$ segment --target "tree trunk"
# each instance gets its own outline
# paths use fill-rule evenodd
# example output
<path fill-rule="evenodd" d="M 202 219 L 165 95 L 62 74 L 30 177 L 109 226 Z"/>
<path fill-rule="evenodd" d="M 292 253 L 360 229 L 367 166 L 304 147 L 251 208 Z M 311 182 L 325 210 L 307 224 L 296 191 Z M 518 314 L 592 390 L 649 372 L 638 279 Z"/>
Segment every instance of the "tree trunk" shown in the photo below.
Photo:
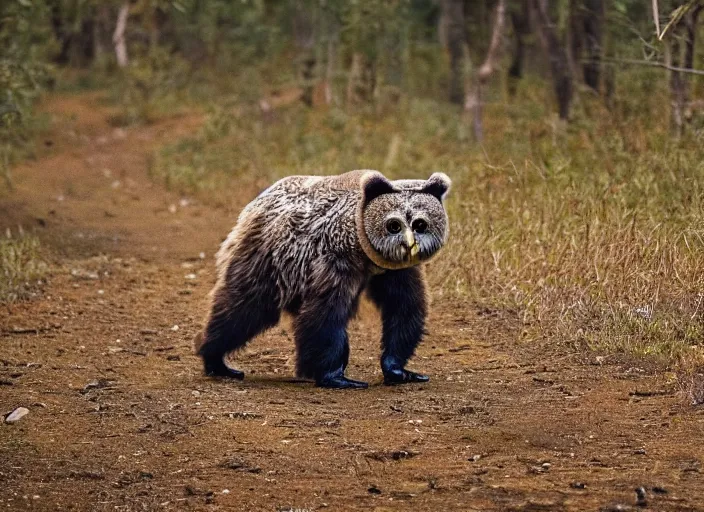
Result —
<path fill-rule="evenodd" d="M 603 0 L 572 0 L 570 7 L 569 57 L 571 70 L 574 76 L 582 75 L 585 84 L 595 91 L 599 91 L 603 38 L 604 6 Z"/>
<path fill-rule="evenodd" d="M 584 79 L 585 83 L 595 91 L 599 91 L 599 86 L 601 71 L 601 61 L 603 49 L 603 27 L 605 14 L 603 0 L 585 0 L 584 4 L 585 10 L 583 18 L 583 25 L 584 47 L 586 55 L 586 61 L 583 66 Z"/>
<path fill-rule="evenodd" d="M 104 48 L 102 42 L 102 26 L 101 22 L 100 9 L 95 15 L 95 19 L 92 28 L 93 32 L 92 36 L 93 44 L 93 57 L 95 61 L 101 61 L 103 57 L 104 53 Z"/>
<path fill-rule="evenodd" d="M 51 21 L 54 34 L 59 45 L 60 49 L 55 59 L 56 63 L 63 65 L 69 63 L 69 53 L 71 45 L 71 35 L 66 28 L 62 18 L 61 7 L 58 3 L 54 3 L 51 7 Z"/>
<path fill-rule="evenodd" d="M 92 16 L 86 16 L 74 23 L 67 23 L 62 16 L 62 9 L 59 3 L 55 3 L 52 7 L 51 14 L 51 21 L 55 36 L 60 45 L 60 50 L 55 58 L 56 62 L 60 64 L 67 64 L 75 66 L 84 66 L 90 63 L 95 56 L 95 18 Z"/>
<path fill-rule="evenodd" d="M 465 111 L 471 114 L 473 120 L 474 136 L 477 141 L 483 140 L 482 101 L 482 96 L 483 88 L 493 73 L 499 59 L 504 31 L 505 23 L 505 10 L 506 12 L 505 0 L 498 0 L 490 44 L 484 62 L 478 70 L 472 84 L 468 88 L 465 97 L 464 105 Z"/>
<path fill-rule="evenodd" d="M 331 105 L 333 100 L 332 85 L 335 70 L 336 52 L 336 47 L 334 39 L 330 36 L 327 46 L 327 57 L 324 87 L 324 100 L 326 105 Z"/>
<path fill-rule="evenodd" d="M 95 20 L 93 28 L 94 60 L 102 64 L 110 45 L 110 37 L 111 14 L 109 5 L 102 4 L 95 10 Z"/>
<path fill-rule="evenodd" d="M 353 105 L 359 101 L 359 85 L 362 80 L 362 75 L 363 57 L 361 53 L 355 52 L 352 56 L 352 60 L 350 65 L 350 69 L 348 73 L 348 81 L 346 95 L 346 100 L 348 105 Z"/>
<path fill-rule="evenodd" d="M 531 0 L 532 8 L 536 19 L 539 37 L 545 53 L 549 60 L 554 90 L 557 98 L 559 117 L 564 120 L 568 120 L 573 92 L 573 80 L 566 51 L 558 38 L 554 24 L 551 19 L 548 11 L 547 0 Z"/>
<path fill-rule="evenodd" d="M 684 120 L 685 86 L 684 84 L 685 78 L 680 71 L 672 70 L 670 78 L 671 108 L 671 123 L 673 131 L 679 136 L 684 132 Z M 681 47 L 679 38 L 677 34 L 673 34 L 672 40 L 669 45 L 666 60 L 669 66 L 676 68 L 681 66 Z"/>
<path fill-rule="evenodd" d="M 116 26 L 113 35 L 113 42 L 115 49 L 117 62 L 119 67 L 123 68 L 127 66 L 129 62 L 127 51 L 125 36 L 125 32 L 129 13 L 129 2 L 124 2 L 121 6 L 118 15 Z"/>
<path fill-rule="evenodd" d="M 511 19 L 515 44 L 510 67 L 508 71 L 509 79 L 508 87 L 510 96 L 515 95 L 517 83 L 523 76 L 523 69 L 525 57 L 525 38 L 530 32 L 530 27 L 528 7 L 528 0 L 522 0 L 519 7 L 511 11 Z"/>
<path fill-rule="evenodd" d="M 568 63 L 573 76 L 579 76 L 580 74 L 582 56 L 584 48 L 584 32 L 585 12 L 583 6 L 583 0 L 570 0 L 568 8 L 569 27 L 565 33 Z"/>
<path fill-rule="evenodd" d="M 295 5 L 295 9 L 293 17 L 293 27 L 295 43 L 299 51 L 298 62 L 298 76 L 303 92 L 302 100 L 307 106 L 312 106 L 315 86 L 314 82 L 315 72 L 317 61 L 315 53 L 315 34 L 312 13 L 306 2 L 298 1 Z"/>
<path fill-rule="evenodd" d="M 465 27 L 464 4 L 463 0 L 442 0 L 442 9 L 441 22 L 443 26 L 443 31 L 449 55 L 450 67 L 449 100 L 454 103 L 462 105 L 465 98 L 464 87 L 464 71 L 466 36 Z"/>
<path fill-rule="evenodd" d="M 149 38 L 150 50 L 153 51 L 157 48 L 161 39 L 161 35 L 163 27 L 167 19 L 167 13 L 162 8 L 157 6 L 152 9 L 151 24 L 149 30 Z"/>
<path fill-rule="evenodd" d="M 684 19 L 686 37 L 685 42 L 685 46 L 684 67 L 688 69 L 693 69 L 694 65 L 694 52 L 696 40 L 698 15 L 704 10 L 704 5 L 699 5 L 693 9 Z"/>
<path fill-rule="evenodd" d="M 704 8 L 703 6 L 697 6 L 685 15 L 671 35 L 668 50 L 667 63 L 670 67 L 692 69 L 694 64 L 694 52 L 696 40 L 697 20 L 700 13 Z M 690 93 L 690 79 L 687 73 L 672 68 L 670 79 L 671 101 L 671 121 L 673 129 L 678 136 L 684 133 L 685 125 L 691 118 Z"/>

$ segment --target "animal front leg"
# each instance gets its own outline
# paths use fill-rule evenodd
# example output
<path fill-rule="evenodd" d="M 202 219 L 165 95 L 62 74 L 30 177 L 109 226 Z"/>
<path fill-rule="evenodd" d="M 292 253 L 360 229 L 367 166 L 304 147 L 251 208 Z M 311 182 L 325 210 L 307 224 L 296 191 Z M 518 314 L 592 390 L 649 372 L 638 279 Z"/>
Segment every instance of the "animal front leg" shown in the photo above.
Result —
<path fill-rule="evenodd" d="M 342 389 L 355 388 L 367 388 L 367 383 L 347 378 L 344 373 L 348 363 L 349 355 L 349 346 L 346 328 L 349 312 L 342 309 L 340 304 L 326 304 L 315 300 L 315 304 L 307 303 L 295 319 L 295 336 L 297 348 L 297 372 L 299 376 L 314 379 L 318 387 Z"/>
<path fill-rule="evenodd" d="M 367 383 L 349 379 L 344 375 L 349 359 L 349 343 L 346 329 L 350 315 L 356 303 L 355 292 L 347 287 L 339 287 L 342 289 L 332 289 L 306 299 L 294 321 L 294 327 L 297 350 L 297 374 L 302 377 L 314 379 L 318 387 L 343 389 L 368 387 Z"/>
<path fill-rule="evenodd" d="M 417 266 L 408 269 L 389 271 L 372 278 L 369 284 L 369 295 L 381 311 L 383 326 L 381 364 L 385 384 L 389 385 L 416 382 L 428 382 L 428 376 L 405 369 L 406 364 L 412 356 L 424 333 L 427 310 L 427 302 L 422 272 Z"/>

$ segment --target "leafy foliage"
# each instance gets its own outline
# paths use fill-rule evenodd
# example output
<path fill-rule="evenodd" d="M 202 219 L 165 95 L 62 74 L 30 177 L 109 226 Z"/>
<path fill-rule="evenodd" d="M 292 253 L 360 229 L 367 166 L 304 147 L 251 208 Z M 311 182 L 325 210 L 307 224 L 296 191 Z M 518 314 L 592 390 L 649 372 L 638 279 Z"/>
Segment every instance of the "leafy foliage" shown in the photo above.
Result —
<path fill-rule="evenodd" d="M 50 79 L 52 68 L 48 61 L 48 56 L 52 50 L 54 42 L 49 24 L 49 13 L 47 5 L 42 2 L 30 2 L 26 0 L 16 0 L 3 3 L 0 7 L 0 172 L 11 185 L 9 168 L 19 156 L 26 153 L 35 124 L 31 114 L 32 105 Z"/>

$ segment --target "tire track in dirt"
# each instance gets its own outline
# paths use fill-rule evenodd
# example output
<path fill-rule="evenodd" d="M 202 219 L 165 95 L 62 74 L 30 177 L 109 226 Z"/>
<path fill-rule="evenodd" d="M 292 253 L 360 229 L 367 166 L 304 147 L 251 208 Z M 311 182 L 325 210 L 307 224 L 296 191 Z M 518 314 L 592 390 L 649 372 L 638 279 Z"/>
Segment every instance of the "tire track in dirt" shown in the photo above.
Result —
<path fill-rule="evenodd" d="M 213 276 L 212 255 L 248 197 L 233 197 L 233 210 L 216 209 L 166 191 L 148 179 L 149 156 L 156 147 L 193 131 L 202 122 L 198 114 L 169 119 L 150 126 L 115 131 L 106 121 L 109 112 L 95 95 L 53 97 L 44 108 L 55 118 L 50 151 L 14 171 L 17 190 L 0 208 L 0 227 L 35 224 L 39 236 L 55 255 L 56 270 L 40 299 L 7 307 L 0 315 L 0 400 L 1 413 L 26 405 L 31 413 L 15 425 L 0 425 L 0 507 L 10 510 L 321 510 L 610 510 L 636 508 L 636 487 L 646 487 L 649 510 L 704 510 L 703 448 L 704 410 L 687 407 L 663 374 L 623 359 L 576 353 L 557 340 L 523 343 L 516 320 L 502 313 L 489 314 L 472 306 L 435 298 L 429 334 L 411 365 L 432 375 L 430 384 L 383 388 L 377 366 L 379 321 L 366 303 L 351 329 L 352 351 L 350 375 L 373 383 L 369 390 L 358 392 L 320 390 L 292 378 L 293 343 L 285 321 L 237 355 L 237 365 L 248 373 L 244 383 L 217 382 L 201 377 L 199 361 L 191 355 L 191 338 L 199 328 Z M 649 396 L 633 396 L 635 390 L 666 392 Z"/>

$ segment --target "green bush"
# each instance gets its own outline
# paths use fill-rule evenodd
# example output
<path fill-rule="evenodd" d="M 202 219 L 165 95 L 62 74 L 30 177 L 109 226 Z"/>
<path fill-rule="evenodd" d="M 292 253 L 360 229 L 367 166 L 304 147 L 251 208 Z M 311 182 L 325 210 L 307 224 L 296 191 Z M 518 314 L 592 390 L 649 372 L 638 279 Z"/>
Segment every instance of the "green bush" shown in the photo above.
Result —
<path fill-rule="evenodd" d="M 16 1 L 3 2 L 0 6 L 0 171 L 8 186 L 11 186 L 10 167 L 19 159 L 28 155 L 31 151 L 31 147 L 38 124 L 32 110 L 33 105 L 52 77 L 52 69 L 48 57 L 55 46 L 49 22 L 49 9 L 44 2 Z"/>

